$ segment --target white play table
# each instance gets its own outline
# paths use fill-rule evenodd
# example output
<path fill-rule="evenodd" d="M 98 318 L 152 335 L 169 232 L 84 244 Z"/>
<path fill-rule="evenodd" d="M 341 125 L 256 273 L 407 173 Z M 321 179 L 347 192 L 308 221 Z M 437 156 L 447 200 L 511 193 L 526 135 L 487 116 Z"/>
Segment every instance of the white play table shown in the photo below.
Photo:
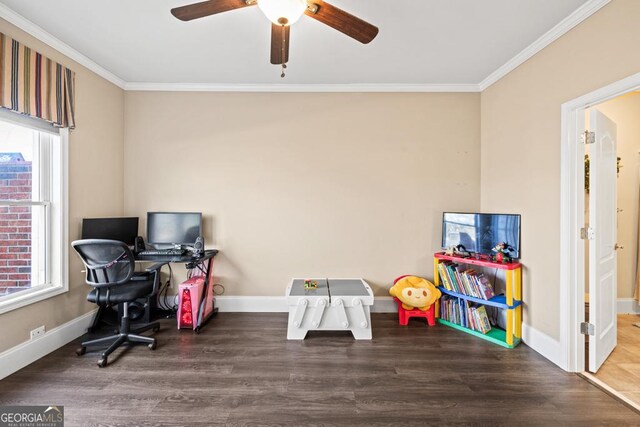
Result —
<path fill-rule="evenodd" d="M 372 339 L 370 308 L 374 302 L 373 292 L 368 284 L 362 278 L 344 279 L 309 279 L 318 282 L 318 287 L 314 289 L 304 289 L 304 279 L 293 278 L 287 289 L 286 295 L 289 312 L 287 338 L 291 340 L 303 340 L 309 330 L 338 330 L 351 331 L 355 339 Z"/>

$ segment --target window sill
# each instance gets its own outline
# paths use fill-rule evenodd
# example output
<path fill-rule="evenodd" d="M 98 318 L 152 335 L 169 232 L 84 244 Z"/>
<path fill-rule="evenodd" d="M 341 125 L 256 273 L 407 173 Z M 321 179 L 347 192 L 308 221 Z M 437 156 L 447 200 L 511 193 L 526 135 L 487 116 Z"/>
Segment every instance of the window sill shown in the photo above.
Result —
<path fill-rule="evenodd" d="M 0 315 L 14 310 L 37 302 L 42 301 L 67 292 L 69 288 L 66 286 L 59 285 L 55 286 L 51 286 L 35 288 L 13 295 L 5 301 L 0 301 Z"/>

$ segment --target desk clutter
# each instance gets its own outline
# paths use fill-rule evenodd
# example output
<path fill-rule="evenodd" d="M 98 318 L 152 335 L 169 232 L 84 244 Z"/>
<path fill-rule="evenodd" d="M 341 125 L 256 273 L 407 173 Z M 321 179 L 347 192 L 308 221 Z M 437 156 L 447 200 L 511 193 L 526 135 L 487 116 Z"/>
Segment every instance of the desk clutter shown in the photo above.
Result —
<path fill-rule="evenodd" d="M 147 212 L 146 226 L 147 245 L 139 232 L 139 217 L 93 218 L 84 218 L 82 224 L 82 239 L 101 239 L 121 241 L 130 247 L 135 254 L 146 256 L 157 256 L 161 255 L 172 256 L 183 255 L 190 252 L 197 256 L 204 251 L 204 239 L 202 235 L 202 214 L 198 212 Z"/>

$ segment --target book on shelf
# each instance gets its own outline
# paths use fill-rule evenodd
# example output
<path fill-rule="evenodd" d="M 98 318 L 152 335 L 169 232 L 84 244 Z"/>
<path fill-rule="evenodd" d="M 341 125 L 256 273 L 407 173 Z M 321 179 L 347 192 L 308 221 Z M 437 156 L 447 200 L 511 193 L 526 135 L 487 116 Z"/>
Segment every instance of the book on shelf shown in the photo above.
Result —
<path fill-rule="evenodd" d="M 444 295 L 441 300 L 440 315 L 442 319 L 475 331 L 485 334 L 491 330 L 491 325 L 485 307 L 479 304 L 471 303 L 465 300 Z"/>
<path fill-rule="evenodd" d="M 451 263 L 441 263 L 441 277 L 446 288 L 451 291 L 458 292 L 458 288 L 456 283 L 452 280 L 451 271 Z"/>
<path fill-rule="evenodd" d="M 443 261 L 438 264 L 438 270 L 442 285 L 448 290 L 465 295 L 481 299 L 488 300 L 495 296 L 494 290 L 489 280 L 484 273 L 469 269 L 451 261 Z"/>
<path fill-rule="evenodd" d="M 491 330 L 491 326 L 486 310 L 485 306 L 479 306 L 474 309 L 474 313 L 477 318 L 478 329 L 475 329 L 485 334 Z"/>
<path fill-rule="evenodd" d="M 451 284 L 448 281 L 448 279 L 445 270 L 444 263 L 439 263 L 438 266 L 438 273 L 440 277 L 440 281 L 442 285 L 443 286 L 448 290 L 452 290 Z"/>
<path fill-rule="evenodd" d="M 493 287 L 489 281 L 489 279 L 483 274 L 485 273 L 480 273 L 477 277 L 478 282 L 481 293 L 485 296 L 484 299 L 489 299 L 496 295 L 495 294 Z"/>

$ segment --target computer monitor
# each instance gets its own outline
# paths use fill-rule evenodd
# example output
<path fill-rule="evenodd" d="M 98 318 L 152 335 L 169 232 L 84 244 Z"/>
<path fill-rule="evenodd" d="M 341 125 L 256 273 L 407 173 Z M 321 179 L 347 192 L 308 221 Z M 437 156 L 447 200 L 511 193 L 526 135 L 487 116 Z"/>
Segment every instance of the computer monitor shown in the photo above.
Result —
<path fill-rule="evenodd" d="M 193 245 L 196 240 L 201 234 L 201 226 L 202 214 L 198 212 L 147 212 L 147 242 L 154 245 Z"/>
<path fill-rule="evenodd" d="M 130 246 L 134 245 L 136 237 L 138 236 L 138 217 L 118 217 L 116 218 L 85 218 L 82 222 L 82 239 L 108 239 L 121 241 Z"/>

